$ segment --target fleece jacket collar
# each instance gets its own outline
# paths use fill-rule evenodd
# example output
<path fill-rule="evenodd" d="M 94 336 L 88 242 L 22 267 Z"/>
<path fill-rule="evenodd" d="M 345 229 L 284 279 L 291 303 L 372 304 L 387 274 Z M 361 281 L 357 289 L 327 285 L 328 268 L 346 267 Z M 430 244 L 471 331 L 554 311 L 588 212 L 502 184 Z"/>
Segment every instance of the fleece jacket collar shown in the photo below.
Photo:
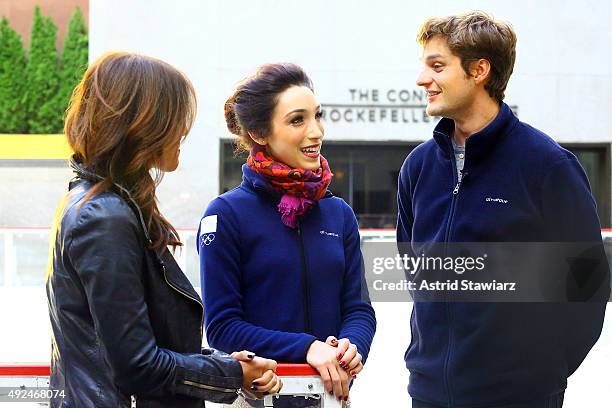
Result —
<path fill-rule="evenodd" d="M 506 137 L 517 124 L 518 120 L 508 105 L 502 102 L 498 113 L 494 120 L 481 130 L 469 136 L 466 141 L 466 156 L 468 156 L 471 162 L 477 161 L 488 155 L 488 154 L 502 138 Z M 450 157 L 453 153 L 453 148 L 451 138 L 453 134 L 455 124 L 453 120 L 448 118 L 442 118 L 436 126 L 434 130 L 434 139 L 446 157 Z"/>

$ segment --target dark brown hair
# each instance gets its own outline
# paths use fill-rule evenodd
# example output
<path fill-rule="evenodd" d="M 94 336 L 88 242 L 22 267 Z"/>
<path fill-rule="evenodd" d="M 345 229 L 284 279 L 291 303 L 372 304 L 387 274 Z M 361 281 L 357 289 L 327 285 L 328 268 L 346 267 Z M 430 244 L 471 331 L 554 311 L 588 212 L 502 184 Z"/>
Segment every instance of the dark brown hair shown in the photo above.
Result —
<path fill-rule="evenodd" d="M 142 212 L 151 242 L 151 248 L 161 253 L 169 245 L 174 247 L 182 245 L 175 229 L 159 211 L 156 198 L 156 188 L 164 174 L 155 167 L 166 147 L 176 142 L 187 134 L 192 126 L 196 111 L 196 100 L 194 88 L 185 75 L 165 62 L 154 58 L 123 52 L 111 52 L 101 56 L 89 66 L 84 76 L 73 92 L 65 123 L 65 133 L 78 161 L 85 169 L 98 175 L 103 181 L 97 182 L 84 200 L 108 189 L 115 183 L 127 189 Z M 150 175 L 153 168 L 154 176 Z"/>
<path fill-rule="evenodd" d="M 238 150 L 249 150 L 254 142 L 248 134 L 249 132 L 260 137 L 264 137 L 271 133 L 271 122 L 274 110 L 278 101 L 278 95 L 292 86 L 305 86 L 313 90 L 312 82 L 300 66 L 289 63 L 278 63 L 261 65 L 253 75 L 242 80 L 238 85 L 234 93 L 227 99 L 224 108 L 226 122 L 228 130 L 238 136 Z"/>
<path fill-rule="evenodd" d="M 516 54 L 515 48 L 517 40 L 515 32 L 509 23 L 494 19 L 489 15 L 481 11 L 473 11 L 465 14 L 442 17 L 435 17 L 427 19 L 422 25 L 417 36 L 417 42 L 424 46 L 429 39 L 435 36 L 440 36 L 445 39 L 452 53 L 461 59 L 463 69 L 468 75 L 471 63 L 480 59 L 487 59 L 491 65 L 491 69 L 488 80 L 485 86 L 490 96 L 500 101 L 504 100 L 506 87 L 513 70 Z"/>

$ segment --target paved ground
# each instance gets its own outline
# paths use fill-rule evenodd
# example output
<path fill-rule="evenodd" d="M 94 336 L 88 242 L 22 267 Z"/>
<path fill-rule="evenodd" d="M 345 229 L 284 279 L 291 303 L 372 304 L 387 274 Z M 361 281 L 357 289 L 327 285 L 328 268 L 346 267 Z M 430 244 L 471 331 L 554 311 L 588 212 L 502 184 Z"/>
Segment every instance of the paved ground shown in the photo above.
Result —
<path fill-rule="evenodd" d="M 403 363 L 403 353 L 409 342 L 408 320 L 412 307 L 412 303 L 374 303 L 378 320 L 378 329 L 366 368 L 359 377 L 352 390 L 352 408 L 391 407 L 409 407 L 409 399 L 406 392 L 408 375 Z M 0 362 L 48 362 L 50 346 L 50 333 L 47 315 L 46 297 L 42 287 L 9 289 L 0 287 L 0 320 L 2 327 L 0 338 Z M 612 362 L 612 307 L 609 303 L 603 332 L 601 338 L 577 372 L 570 378 L 564 408 L 607 407 L 612 400 L 612 389 L 610 381 L 610 369 Z M 20 408 L 26 408 L 26 404 L 15 405 Z"/>

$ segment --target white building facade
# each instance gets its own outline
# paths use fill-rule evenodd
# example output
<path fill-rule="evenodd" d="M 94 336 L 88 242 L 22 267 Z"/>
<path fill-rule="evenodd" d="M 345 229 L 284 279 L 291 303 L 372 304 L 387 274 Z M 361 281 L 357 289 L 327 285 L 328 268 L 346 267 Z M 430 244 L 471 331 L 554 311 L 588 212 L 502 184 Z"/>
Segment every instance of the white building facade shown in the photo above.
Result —
<path fill-rule="evenodd" d="M 517 61 L 506 94 L 506 101 L 517 113 L 520 119 L 540 129 L 577 154 L 588 174 L 598 203 L 602 225 L 610 227 L 610 145 L 612 141 L 612 71 L 609 50 L 612 43 L 612 9 L 604 3 L 593 0 L 581 3 L 547 0 L 537 1 L 442 1 L 416 2 L 392 0 L 378 2 L 311 0 L 307 2 L 272 0 L 238 1 L 90 0 L 90 59 L 110 50 L 129 50 L 161 58 L 183 70 L 195 85 L 200 100 L 197 121 L 183 149 L 179 171 L 167 175 L 159 193 L 162 206 L 174 224 L 183 227 L 195 227 L 203 210 L 211 198 L 239 184 L 241 159 L 233 157 L 232 136 L 225 126 L 222 106 L 238 81 L 264 63 L 286 61 L 300 64 L 313 80 L 316 94 L 324 109 L 325 139 L 323 153 L 328 159 L 335 175 L 331 190 L 346 199 L 355 209 L 362 227 L 393 227 L 395 222 L 396 177 L 403 160 L 413 147 L 431 137 L 435 119 L 426 116 L 424 93 L 414 84 L 421 67 L 419 59 L 421 50 L 415 39 L 420 24 L 427 16 L 452 14 L 473 9 L 481 9 L 512 23 L 518 36 Z"/>

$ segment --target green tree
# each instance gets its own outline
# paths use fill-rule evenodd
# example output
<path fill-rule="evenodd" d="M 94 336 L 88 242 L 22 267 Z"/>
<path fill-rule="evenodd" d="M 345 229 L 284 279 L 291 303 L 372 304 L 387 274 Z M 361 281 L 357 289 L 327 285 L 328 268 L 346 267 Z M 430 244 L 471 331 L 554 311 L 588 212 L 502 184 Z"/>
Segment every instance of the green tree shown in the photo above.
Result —
<path fill-rule="evenodd" d="M 57 100 L 56 96 L 59 81 L 57 52 L 55 47 L 57 27 L 50 18 L 41 15 L 40 8 L 36 5 L 30 43 L 30 49 L 28 63 L 26 69 L 26 86 L 25 99 L 26 111 L 29 129 L 30 133 L 51 133 L 58 132 L 62 127 L 62 116 L 61 109 L 57 107 Z"/>
<path fill-rule="evenodd" d="M 64 114 L 69 102 L 72 92 L 82 77 L 87 67 L 88 55 L 88 37 L 83 16 L 79 8 L 76 8 L 69 23 L 68 32 L 64 44 L 62 59 L 62 66 L 60 72 L 60 80 L 59 89 L 57 95 L 57 106 L 63 119 Z"/>
<path fill-rule="evenodd" d="M 0 90 L 0 133 L 22 133 L 27 131 L 27 126 L 25 110 L 22 102 L 25 82 L 26 59 L 25 52 L 20 36 L 10 27 L 7 19 L 3 17 L 0 23 Z"/>

